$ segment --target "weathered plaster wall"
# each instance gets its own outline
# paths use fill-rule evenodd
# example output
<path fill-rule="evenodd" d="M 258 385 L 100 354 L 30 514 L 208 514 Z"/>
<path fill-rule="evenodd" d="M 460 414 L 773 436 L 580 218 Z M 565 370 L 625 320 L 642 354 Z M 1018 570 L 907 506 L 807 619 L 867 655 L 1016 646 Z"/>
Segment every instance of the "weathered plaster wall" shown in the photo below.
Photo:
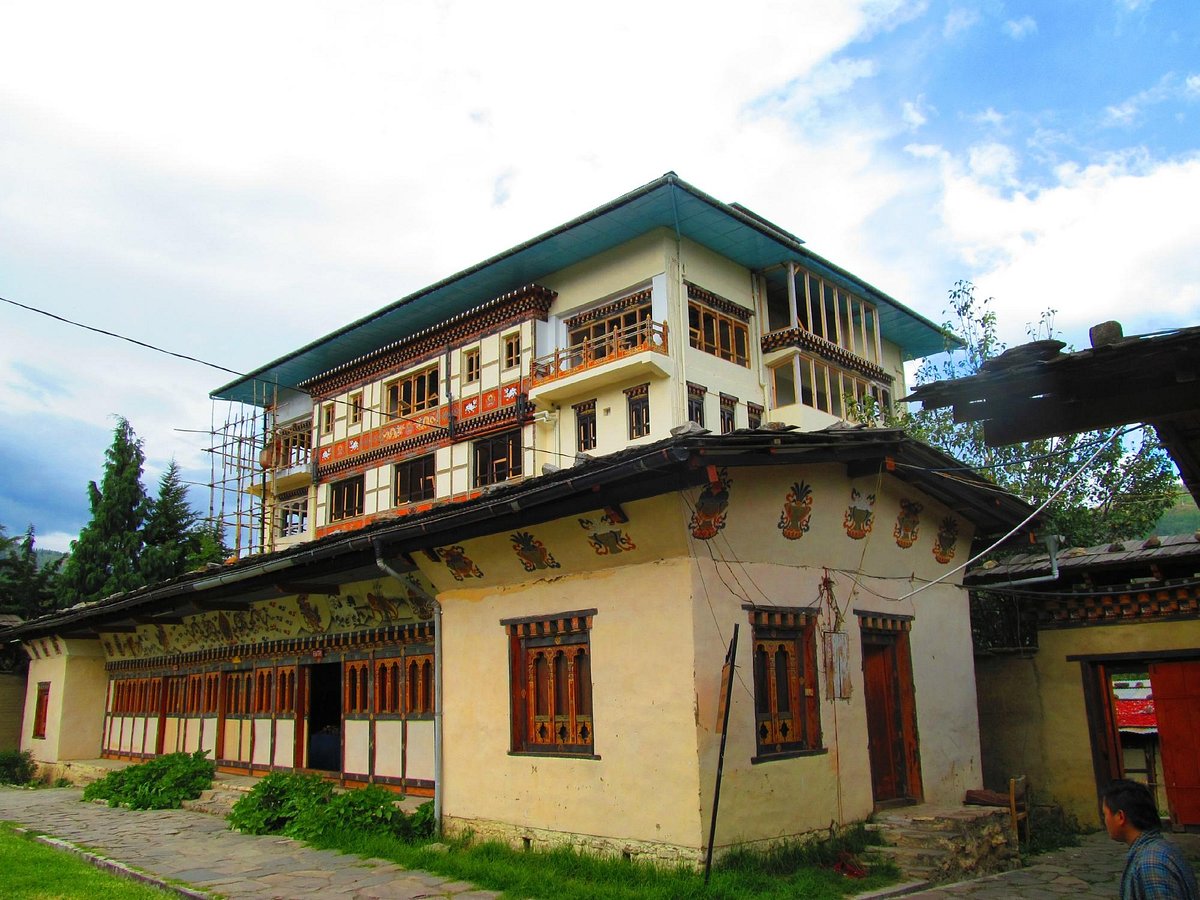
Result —
<path fill-rule="evenodd" d="M 717 844 L 768 839 L 866 818 L 872 807 L 858 611 L 913 617 L 910 640 L 924 796 L 927 802 L 958 804 L 965 790 L 980 786 L 979 746 L 967 600 L 954 578 L 905 600 L 900 597 L 922 584 L 947 573 L 969 548 L 972 526 L 958 519 L 953 557 L 942 563 L 933 554 L 936 537 L 951 512 L 888 475 L 847 481 L 842 465 L 728 471 L 730 505 L 724 528 L 711 541 L 694 540 L 693 602 L 697 652 L 698 727 L 705 820 L 709 815 L 719 739 L 715 729 L 720 667 L 734 622 L 740 623 L 739 672 L 733 695 Z M 817 658 L 824 754 L 750 764 L 755 754 L 751 631 L 745 603 L 814 608 L 820 615 L 819 631 L 834 630 L 839 611 L 849 637 L 851 694 L 848 700 L 826 700 L 827 674 Z M 797 481 L 810 488 L 813 502 L 808 531 L 795 540 L 784 539 L 778 523 L 786 494 Z M 911 546 L 902 548 L 895 535 L 901 499 L 922 504 Z M 857 540 L 847 535 L 847 516 L 854 508 L 871 512 L 870 532 Z M 833 605 L 819 597 L 819 587 L 827 572 L 833 583 Z M 697 492 L 692 491 L 685 505 L 695 507 Z M 942 538 L 943 557 L 951 541 Z"/>
<path fill-rule="evenodd" d="M 21 748 L 30 750 L 36 760 L 46 762 L 99 758 L 100 754 L 107 681 L 104 665 L 104 653 L 99 641 L 71 640 L 62 642 L 58 653 L 30 661 L 21 742 Z M 50 689 L 44 738 L 33 738 L 33 731 L 38 685 L 43 682 L 50 682 Z"/>
<path fill-rule="evenodd" d="M 1086 826 L 1097 825 L 1097 795 L 1079 663 L 1066 661 L 1067 655 L 1100 655 L 1200 648 L 1200 621 L 1176 621 L 1148 623 L 1103 625 L 1039 631 L 1039 649 L 1032 658 L 983 658 L 976 663 L 980 685 L 980 716 L 988 778 L 1007 779 L 1008 775 L 1028 773 L 1032 788 L 1054 798 Z"/>
<path fill-rule="evenodd" d="M 445 654 L 448 661 L 444 692 L 445 754 L 444 809 L 452 827 L 472 827 L 477 833 L 550 840 L 553 832 L 673 847 L 699 847 L 701 839 L 694 732 L 693 651 L 690 628 L 690 567 L 683 561 L 664 560 L 573 577 L 552 578 L 509 588 L 459 589 L 443 593 Z M 512 754 L 510 746 L 509 644 L 501 618 L 548 615 L 595 607 L 591 643 L 595 759 Z"/>

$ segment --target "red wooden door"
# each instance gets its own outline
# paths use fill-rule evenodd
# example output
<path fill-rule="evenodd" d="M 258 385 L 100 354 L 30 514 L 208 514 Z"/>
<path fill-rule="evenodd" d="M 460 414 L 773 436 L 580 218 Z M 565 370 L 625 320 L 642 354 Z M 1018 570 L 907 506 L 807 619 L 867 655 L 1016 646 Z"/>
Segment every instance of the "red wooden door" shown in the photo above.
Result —
<path fill-rule="evenodd" d="M 1151 663 L 1150 675 L 1158 727 L 1167 799 L 1172 821 L 1177 825 L 1200 825 L 1200 662 Z"/>
<path fill-rule="evenodd" d="M 896 684 L 895 649 L 894 644 L 863 643 L 863 658 L 869 753 L 874 799 L 879 803 L 903 797 L 903 758 L 899 720 L 899 706 Z"/>

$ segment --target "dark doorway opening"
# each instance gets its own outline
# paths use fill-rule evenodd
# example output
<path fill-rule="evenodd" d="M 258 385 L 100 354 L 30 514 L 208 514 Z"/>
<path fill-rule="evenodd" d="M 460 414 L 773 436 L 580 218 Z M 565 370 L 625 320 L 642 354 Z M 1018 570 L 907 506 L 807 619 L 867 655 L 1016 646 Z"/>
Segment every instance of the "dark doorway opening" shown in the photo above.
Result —
<path fill-rule="evenodd" d="M 308 743 L 307 768 L 329 771 L 340 771 L 342 754 L 341 737 L 342 711 L 341 704 L 341 687 L 342 667 L 340 663 L 324 663 L 309 666 Z"/>

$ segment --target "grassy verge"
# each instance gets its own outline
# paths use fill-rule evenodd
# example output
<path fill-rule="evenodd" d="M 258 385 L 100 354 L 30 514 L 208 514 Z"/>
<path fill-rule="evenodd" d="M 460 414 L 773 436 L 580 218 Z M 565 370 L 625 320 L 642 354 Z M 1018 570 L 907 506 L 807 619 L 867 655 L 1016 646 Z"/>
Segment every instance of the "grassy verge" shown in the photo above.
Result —
<path fill-rule="evenodd" d="M 28 898 L 32 900 L 59 898 L 66 900 L 159 900 L 175 895 L 102 871 L 73 855 L 44 846 L 13 830 L 9 824 L 0 823 L 0 892 L 6 898 Z"/>
<path fill-rule="evenodd" d="M 836 898 L 882 887 L 896 880 L 895 869 L 889 865 L 872 866 L 872 874 L 862 879 L 847 878 L 822 863 L 836 860 L 839 849 L 857 853 L 866 845 L 866 831 L 856 830 L 835 845 L 792 844 L 764 854 L 740 850 L 715 868 L 707 888 L 701 875 L 689 869 L 659 867 L 646 863 L 601 858 L 565 849 L 523 852 L 498 843 L 453 842 L 446 851 L 408 843 L 385 835 L 340 831 L 329 832 L 313 840 L 314 846 L 392 861 L 400 865 L 470 882 L 482 888 L 504 892 L 506 896 L 563 900 L 606 900 L 610 898 L 661 898 L 667 900 L 694 898 L 756 898 Z"/>

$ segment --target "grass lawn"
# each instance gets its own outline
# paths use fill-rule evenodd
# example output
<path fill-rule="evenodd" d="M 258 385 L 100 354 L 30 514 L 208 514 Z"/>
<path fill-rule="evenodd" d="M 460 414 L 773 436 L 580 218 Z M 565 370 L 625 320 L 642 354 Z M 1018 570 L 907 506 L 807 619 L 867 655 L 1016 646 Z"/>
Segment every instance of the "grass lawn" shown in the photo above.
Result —
<path fill-rule="evenodd" d="M 897 881 L 894 869 L 881 867 L 866 879 L 852 879 L 809 862 L 776 857 L 765 865 L 762 859 L 743 859 L 733 865 L 714 869 L 709 886 L 704 885 L 702 875 L 690 870 L 660 868 L 644 863 L 602 859 L 565 850 L 522 852 L 497 843 L 453 844 L 448 852 L 440 852 L 379 835 L 340 832 L 329 835 L 317 845 L 370 857 L 388 859 L 400 865 L 471 882 L 481 887 L 504 892 L 506 896 L 555 900 L 603 900 L 607 898 L 661 898 L 665 900 L 686 900 L 690 898 L 768 898 L 836 898 L 878 888 Z"/>
<path fill-rule="evenodd" d="M 128 880 L 98 869 L 72 854 L 47 847 L 13 831 L 10 825 L 0 822 L 0 897 L 34 900 L 48 900 L 62 898 L 66 900 L 162 900 L 175 895 Z"/>

